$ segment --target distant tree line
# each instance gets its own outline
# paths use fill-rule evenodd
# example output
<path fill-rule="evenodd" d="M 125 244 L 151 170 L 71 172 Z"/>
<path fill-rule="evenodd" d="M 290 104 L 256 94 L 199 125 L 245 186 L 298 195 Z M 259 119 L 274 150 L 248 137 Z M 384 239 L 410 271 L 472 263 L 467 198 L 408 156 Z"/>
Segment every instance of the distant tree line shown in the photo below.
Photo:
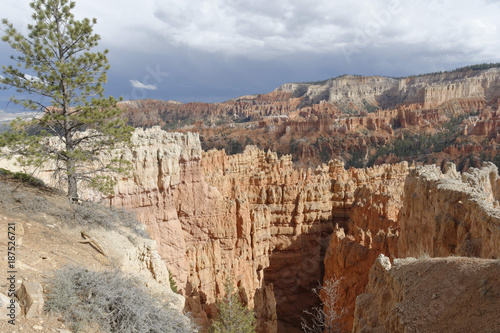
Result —
<path fill-rule="evenodd" d="M 493 68 L 500 68 L 500 63 L 482 63 L 480 64 L 470 65 L 462 67 L 457 68 L 452 70 L 442 71 L 433 72 L 413 75 L 408 76 L 404 77 L 394 77 L 392 78 L 399 79 L 400 79 L 408 77 L 419 77 L 449 73 L 465 72 L 470 71 L 474 71 L 485 70 Z"/>
<path fill-rule="evenodd" d="M 390 77 L 396 79 L 400 79 L 408 77 L 419 77 L 433 75 L 437 75 L 445 73 L 463 72 L 471 70 L 474 71 L 491 69 L 492 68 L 500 68 L 500 63 L 483 63 L 479 64 L 475 64 L 457 68 L 452 70 L 432 72 L 413 75 L 402 77 Z M 330 81 L 349 76 L 358 77 L 364 76 L 357 74 L 343 74 L 338 76 L 323 80 L 316 81 L 300 82 L 295 82 L 296 84 L 313 85 L 324 85 Z"/>

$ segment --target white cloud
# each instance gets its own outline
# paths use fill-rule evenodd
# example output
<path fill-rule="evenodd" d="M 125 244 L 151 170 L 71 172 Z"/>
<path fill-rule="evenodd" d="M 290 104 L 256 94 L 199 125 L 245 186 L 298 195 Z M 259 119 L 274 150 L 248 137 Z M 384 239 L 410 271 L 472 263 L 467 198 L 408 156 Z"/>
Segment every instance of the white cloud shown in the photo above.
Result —
<path fill-rule="evenodd" d="M 230 2 L 226 0 L 205 1 L 201 0 L 156 0 L 154 14 L 159 21 L 155 25 L 160 28 L 157 32 L 170 43 L 187 46 L 202 50 L 236 55 L 265 56 L 281 56 L 296 52 L 339 53 L 342 46 L 358 40 L 358 44 L 380 47 L 394 47 L 401 48 L 407 45 L 421 44 L 423 48 L 443 49 L 447 52 L 458 52 L 477 51 L 479 55 L 500 53 L 498 39 L 500 8 L 498 2 L 483 0 L 473 2 L 452 0 L 434 1 L 387 0 L 362 1 L 342 0 L 334 1 L 328 0 L 316 1 L 312 6 L 310 1 L 302 0 L 291 1 L 287 0 L 234 0 Z"/>
<path fill-rule="evenodd" d="M 27 81 L 35 82 L 39 82 L 41 81 L 39 77 L 30 75 L 31 74 L 24 74 L 25 79 L 29 80 Z"/>
<path fill-rule="evenodd" d="M 157 90 L 157 86 L 150 84 L 146 84 L 142 83 L 137 80 L 130 80 L 131 86 L 134 88 L 149 90 Z"/>
<path fill-rule="evenodd" d="M 309 52 L 327 54 L 342 54 L 342 47 L 356 43 L 384 49 L 398 49 L 416 45 L 429 52 L 460 53 L 467 54 L 474 53 L 474 57 L 493 57 L 500 53 L 500 44 L 497 37 L 500 30 L 500 5 L 498 1 L 484 0 L 471 1 L 465 0 L 422 0 L 416 2 L 412 0 L 319 0 L 312 3 L 308 0 L 189 0 L 146 0 L 139 2 L 132 0 L 111 0 L 105 1 L 90 0 L 77 3 L 75 10 L 77 17 L 98 17 L 98 24 L 94 27 L 103 39 L 102 43 L 113 51 L 115 46 L 137 53 L 168 53 L 176 46 L 183 46 L 197 50 L 266 59 L 301 52 Z M 11 17 L 25 7 L 29 11 L 28 0 L 21 0 L 22 6 L 17 2 L 7 3 L 5 16 Z"/>

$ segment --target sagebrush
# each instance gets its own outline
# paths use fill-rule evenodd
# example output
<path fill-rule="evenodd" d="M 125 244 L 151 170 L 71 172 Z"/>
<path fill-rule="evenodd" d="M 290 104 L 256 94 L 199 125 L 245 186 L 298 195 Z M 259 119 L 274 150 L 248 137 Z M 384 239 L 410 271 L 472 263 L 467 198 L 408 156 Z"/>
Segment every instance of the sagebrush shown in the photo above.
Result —
<path fill-rule="evenodd" d="M 32 215 L 30 217 L 41 222 L 45 221 L 44 215 L 53 216 L 64 222 L 70 226 L 78 227 L 82 226 L 92 228 L 96 228 L 101 227 L 107 230 L 115 230 L 124 227 L 132 231 L 134 234 L 144 238 L 150 238 L 145 229 L 144 225 L 138 221 L 134 215 L 120 208 L 108 207 L 95 203 L 82 201 L 78 203 L 60 204 L 49 199 L 58 192 L 50 188 L 37 186 L 37 193 L 28 193 L 24 191 L 19 191 L 16 185 L 0 180 L 0 185 L 2 189 L 0 192 L 0 209 L 13 210 L 18 210 Z M 2 170 L 0 169 L 0 174 L 7 174 Z M 6 169 L 9 175 L 14 174 Z"/>
<path fill-rule="evenodd" d="M 190 321 L 189 317 L 181 313 L 168 304 L 163 304 L 135 279 L 127 277 L 120 271 L 110 271 L 98 272 L 75 266 L 66 266 L 56 272 L 54 277 L 48 283 L 48 295 L 45 307 L 47 312 L 60 316 L 68 323 L 75 332 L 85 332 L 97 328 L 102 332 L 123 333 L 189 333 L 198 331 L 197 327 Z"/>

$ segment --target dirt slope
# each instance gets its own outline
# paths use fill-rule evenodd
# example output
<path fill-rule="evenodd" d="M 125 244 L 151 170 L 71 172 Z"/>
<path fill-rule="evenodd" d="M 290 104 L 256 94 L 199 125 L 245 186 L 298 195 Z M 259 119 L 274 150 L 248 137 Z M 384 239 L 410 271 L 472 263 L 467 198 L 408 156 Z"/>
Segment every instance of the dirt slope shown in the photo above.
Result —
<path fill-rule="evenodd" d="M 40 282 L 44 288 L 44 298 L 46 298 L 47 287 L 54 270 L 68 264 L 80 266 L 99 271 L 116 267 L 128 274 L 138 276 L 148 287 L 153 292 L 161 294 L 164 299 L 172 299 L 183 308 L 183 299 L 178 295 L 172 293 L 168 280 L 168 271 L 162 267 L 155 249 L 155 242 L 145 237 L 140 224 L 135 225 L 118 212 L 112 213 L 105 209 L 94 206 L 75 206 L 70 204 L 64 196 L 52 189 L 32 186 L 5 176 L 0 176 L 0 293 L 7 295 L 9 287 L 7 279 L 10 275 L 15 275 L 17 289 L 23 281 Z M 15 325 L 11 325 L 5 320 L 0 320 L 0 332 L 66 332 L 70 325 L 57 316 L 52 316 L 45 313 L 38 318 L 27 319 L 19 311 L 16 315 Z M 8 273 L 7 248 L 7 224 L 15 222 L 15 274 Z M 99 252 L 96 247 L 88 243 L 82 243 L 81 230 L 96 239 L 98 245 L 104 250 L 105 255 Z M 105 216 L 109 214 L 103 226 L 96 226 L 96 222 Z M 115 221 L 131 222 L 127 225 L 118 225 Z"/>

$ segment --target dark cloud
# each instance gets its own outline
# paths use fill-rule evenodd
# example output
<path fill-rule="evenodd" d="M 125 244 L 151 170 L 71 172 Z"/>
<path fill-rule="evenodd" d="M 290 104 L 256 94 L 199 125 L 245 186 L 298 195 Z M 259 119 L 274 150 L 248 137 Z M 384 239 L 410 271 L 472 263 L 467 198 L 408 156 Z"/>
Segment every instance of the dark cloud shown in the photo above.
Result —
<path fill-rule="evenodd" d="M 221 101 L 247 94 L 266 93 L 287 82 L 312 81 L 345 74 L 401 76 L 450 69 L 472 63 L 499 61 L 500 6 L 498 1 L 484 0 L 475 1 L 391 0 L 356 1 L 348 0 L 320 0 L 311 5 L 309 0 L 233 0 L 193 1 L 177 0 L 150 0 L 139 2 L 133 0 L 77 1 L 76 17 L 98 17 L 96 31 L 102 36 L 101 47 L 110 49 L 109 59 L 112 67 L 108 75 L 107 94 L 129 98 L 148 98 L 173 99 L 183 101 Z M 29 0 L 7 0 L 3 5 L 3 13 L 16 25 L 25 25 L 29 20 Z M 4 45 L 0 45 L 0 64 L 9 63 L 8 57 L 12 52 Z M 0 92 L 0 103 L 10 93 Z"/>

